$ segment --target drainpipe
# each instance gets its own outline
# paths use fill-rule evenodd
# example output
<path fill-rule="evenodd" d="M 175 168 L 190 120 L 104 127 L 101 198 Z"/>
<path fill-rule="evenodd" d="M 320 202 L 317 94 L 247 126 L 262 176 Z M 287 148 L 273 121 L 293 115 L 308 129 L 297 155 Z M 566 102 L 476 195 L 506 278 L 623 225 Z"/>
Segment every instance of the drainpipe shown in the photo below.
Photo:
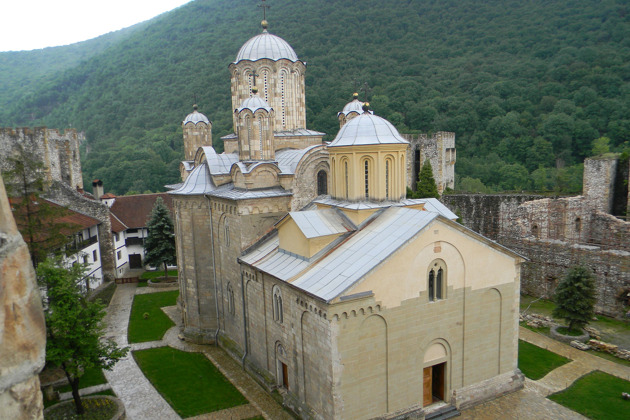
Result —
<path fill-rule="evenodd" d="M 245 370 L 245 360 L 248 354 L 247 328 L 246 321 L 245 297 L 244 280 L 244 275 L 241 269 L 241 287 L 243 320 L 244 342 L 244 353 L 242 359 L 242 366 Z"/>
<path fill-rule="evenodd" d="M 204 194 L 204 197 L 207 199 L 209 207 L 210 222 L 211 238 L 211 249 L 213 269 L 213 277 L 215 293 L 215 301 L 217 324 L 217 328 L 214 335 L 215 342 L 215 346 L 218 346 L 218 335 L 220 330 L 219 317 L 219 305 L 218 301 L 219 297 L 218 292 L 216 272 L 215 252 L 214 243 L 213 223 L 212 204 L 209 196 Z"/>

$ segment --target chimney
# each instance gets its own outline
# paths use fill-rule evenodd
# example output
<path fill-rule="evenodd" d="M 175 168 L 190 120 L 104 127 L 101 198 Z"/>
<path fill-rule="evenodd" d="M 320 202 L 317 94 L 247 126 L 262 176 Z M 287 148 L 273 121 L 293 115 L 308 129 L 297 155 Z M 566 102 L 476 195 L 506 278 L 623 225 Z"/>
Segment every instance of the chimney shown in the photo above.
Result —
<path fill-rule="evenodd" d="M 96 200 L 100 200 L 100 199 L 104 192 L 103 186 L 103 182 L 101 180 L 97 179 L 93 180 L 92 184 L 93 188 L 93 194 Z"/>

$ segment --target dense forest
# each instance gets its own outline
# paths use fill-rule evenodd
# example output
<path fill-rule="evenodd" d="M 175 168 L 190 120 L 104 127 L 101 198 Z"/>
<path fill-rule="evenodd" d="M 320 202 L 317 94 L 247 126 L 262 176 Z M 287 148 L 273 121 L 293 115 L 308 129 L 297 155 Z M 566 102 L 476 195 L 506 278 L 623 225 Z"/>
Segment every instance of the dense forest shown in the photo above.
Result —
<path fill-rule="evenodd" d="M 367 98 L 376 114 L 387 118 L 405 133 L 452 131 L 457 135 L 456 188 L 467 191 L 531 190 L 570 193 L 581 191 L 582 159 L 595 153 L 630 150 L 630 7 L 625 0 L 582 1 L 458 0 L 367 0 L 356 3 L 338 0 L 270 0 L 269 31 L 287 40 L 307 66 L 306 83 L 307 125 L 332 139 L 338 130 L 336 115 L 357 89 L 367 83 L 360 99 Z M 96 49 L 89 41 L 72 46 L 18 53 L 0 53 L 0 126 L 22 126 L 75 127 L 87 133 L 82 166 L 86 180 L 100 177 L 108 190 L 117 194 L 163 190 L 163 185 L 178 182 L 178 162 L 184 157 L 180 124 L 196 99 L 201 110 L 212 120 L 215 146 L 222 151 L 221 136 L 232 132 L 230 85 L 228 67 L 245 41 L 260 32 L 261 12 L 256 1 L 197 0 L 138 26 L 101 38 Z"/>

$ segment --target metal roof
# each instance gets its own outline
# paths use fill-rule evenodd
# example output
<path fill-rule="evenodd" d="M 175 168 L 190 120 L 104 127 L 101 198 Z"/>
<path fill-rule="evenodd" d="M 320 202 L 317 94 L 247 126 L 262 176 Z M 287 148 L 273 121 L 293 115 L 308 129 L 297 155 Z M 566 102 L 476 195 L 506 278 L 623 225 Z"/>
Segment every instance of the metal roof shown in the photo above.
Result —
<path fill-rule="evenodd" d="M 358 113 L 356 114 L 361 114 L 364 112 L 363 109 L 364 102 L 359 101 L 358 99 L 355 99 L 345 105 L 342 111 L 337 114 L 338 117 L 341 114 L 347 115 L 353 112 Z M 368 112 L 373 115 L 373 111 L 369 110 Z"/>
<path fill-rule="evenodd" d="M 187 115 L 183 122 L 183 124 L 192 123 L 196 125 L 197 123 L 202 122 L 207 123 L 205 124 L 210 124 L 209 120 L 205 115 L 201 113 L 196 110 L 193 111 L 193 112 Z"/>
<path fill-rule="evenodd" d="M 217 189 L 213 182 L 211 177 L 207 169 L 207 165 L 202 163 L 193 170 L 186 179 L 183 184 L 179 189 L 167 192 L 168 194 L 181 195 L 201 195 L 206 194 Z"/>
<path fill-rule="evenodd" d="M 266 101 L 256 94 L 244 99 L 241 105 L 236 111 L 240 113 L 242 110 L 247 109 L 252 110 L 250 111 L 255 112 L 259 109 L 263 109 L 269 112 L 273 109 Z"/>
<path fill-rule="evenodd" d="M 234 200 L 239 200 L 261 198 L 285 196 L 291 196 L 292 193 L 280 187 L 258 190 L 246 190 L 234 187 L 232 183 L 223 185 L 216 190 L 208 193 L 208 194 L 212 196 Z"/>
<path fill-rule="evenodd" d="M 325 300 L 330 301 L 346 290 L 408 241 L 438 216 L 438 214 L 399 207 L 395 207 L 386 210 L 371 223 L 367 224 L 336 249 L 321 260 L 309 271 L 291 282 L 292 284 L 308 292 Z"/>
<path fill-rule="evenodd" d="M 311 150 L 320 146 L 321 145 L 314 145 L 303 149 L 284 149 L 277 151 L 275 155 L 277 164 L 282 174 L 294 174 L 301 159 Z"/>
<path fill-rule="evenodd" d="M 240 49 L 234 63 L 238 63 L 242 60 L 256 61 L 264 58 L 276 61 L 282 59 L 287 59 L 294 62 L 298 61 L 297 55 L 293 49 L 286 41 L 279 37 L 269 33 L 264 29 L 262 33 L 248 40 Z"/>
<path fill-rule="evenodd" d="M 238 162 L 238 154 L 234 153 L 224 153 L 218 154 L 212 146 L 203 146 L 202 148 L 205 156 L 206 162 L 212 175 L 216 175 L 229 174 L 232 166 L 234 163 Z"/>
<path fill-rule="evenodd" d="M 290 212 L 289 215 L 297 225 L 306 238 L 312 238 L 348 232 L 355 229 L 349 225 L 335 210 L 329 209 L 324 210 L 318 210 L 295 212 Z"/>
<path fill-rule="evenodd" d="M 330 143 L 329 147 L 383 144 L 408 144 L 408 141 L 404 139 L 393 125 L 386 120 L 380 117 L 364 111 L 363 113 L 347 122 L 340 130 L 334 140 Z"/>
<path fill-rule="evenodd" d="M 374 202 L 370 201 L 354 202 L 345 201 L 333 199 L 329 196 L 323 196 L 315 199 L 313 202 L 341 208 L 354 210 L 373 209 L 377 209 L 391 207 L 404 207 L 423 204 L 425 210 L 438 213 L 444 217 L 451 220 L 455 220 L 459 217 L 451 211 L 443 204 L 438 200 L 434 198 L 416 199 L 404 199 L 394 202 L 383 201 L 385 202 Z"/>
<path fill-rule="evenodd" d="M 303 128 L 299 128 L 294 130 L 279 131 L 275 131 L 274 134 L 275 137 L 287 137 L 310 136 L 324 136 L 325 133 Z"/>

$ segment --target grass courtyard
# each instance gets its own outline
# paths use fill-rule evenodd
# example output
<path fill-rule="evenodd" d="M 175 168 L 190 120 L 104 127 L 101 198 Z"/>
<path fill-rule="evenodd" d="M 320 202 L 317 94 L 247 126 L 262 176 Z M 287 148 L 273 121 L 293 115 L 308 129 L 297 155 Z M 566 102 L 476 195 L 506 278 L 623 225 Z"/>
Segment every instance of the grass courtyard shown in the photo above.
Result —
<path fill-rule="evenodd" d="M 133 356 L 145 375 L 158 391 L 181 417 L 185 418 L 245 404 L 247 400 L 216 368 L 203 354 L 185 352 L 168 347 L 157 348 L 133 352 Z"/>
<path fill-rule="evenodd" d="M 548 396 L 548 398 L 589 418 L 597 420 L 625 420 L 629 418 L 630 414 L 630 401 L 621 399 L 621 392 L 629 392 L 630 388 L 630 382 L 599 371 L 595 371 L 590 373 L 579 379 L 567 389 L 561 392 Z"/>
<path fill-rule="evenodd" d="M 160 292 L 147 294 L 135 295 L 129 320 L 128 333 L 128 339 L 129 343 L 137 343 L 151 341 L 161 340 L 165 332 L 176 324 L 160 309 L 163 307 L 176 305 L 176 301 L 179 293 L 176 289 L 175 291 Z"/>
<path fill-rule="evenodd" d="M 519 340 L 519 347 L 518 366 L 525 376 L 533 380 L 537 380 L 542 378 L 553 370 L 571 361 L 571 360 L 557 354 L 524 341 Z"/>

